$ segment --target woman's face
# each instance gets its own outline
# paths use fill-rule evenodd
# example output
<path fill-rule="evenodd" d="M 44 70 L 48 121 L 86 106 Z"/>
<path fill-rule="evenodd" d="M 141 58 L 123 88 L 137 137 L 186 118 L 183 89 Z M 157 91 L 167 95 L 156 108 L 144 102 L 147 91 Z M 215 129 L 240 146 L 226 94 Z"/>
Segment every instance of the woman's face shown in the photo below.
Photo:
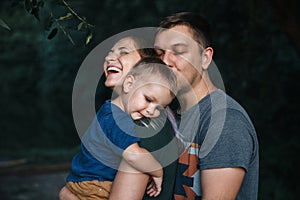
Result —
<path fill-rule="evenodd" d="M 137 51 L 138 47 L 134 40 L 130 37 L 126 37 L 118 41 L 111 49 L 106 57 L 105 56 L 104 69 L 106 80 L 105 85 L 108 87 L 113 88 L 117 85 L 121 84 L 123 79 L 131 69 L 141 58 L 141 57 Z"/>

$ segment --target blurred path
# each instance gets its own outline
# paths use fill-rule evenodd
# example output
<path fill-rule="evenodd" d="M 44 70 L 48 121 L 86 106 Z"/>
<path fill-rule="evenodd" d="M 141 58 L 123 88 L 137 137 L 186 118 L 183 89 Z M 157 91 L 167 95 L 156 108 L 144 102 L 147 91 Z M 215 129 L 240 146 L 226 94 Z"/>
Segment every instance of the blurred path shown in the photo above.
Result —
<path fill-rule="evenodd" d="M 0 199 L 3 200 L 58 200 L 58 194 L 60 189 L 65 183 L 65 179 L 68 172 L 66 169 L 56 170 L 51 170 L 47 167 L 43 168 L 33 170 L 9 171 L 5 171 L 0 168 Z"/>

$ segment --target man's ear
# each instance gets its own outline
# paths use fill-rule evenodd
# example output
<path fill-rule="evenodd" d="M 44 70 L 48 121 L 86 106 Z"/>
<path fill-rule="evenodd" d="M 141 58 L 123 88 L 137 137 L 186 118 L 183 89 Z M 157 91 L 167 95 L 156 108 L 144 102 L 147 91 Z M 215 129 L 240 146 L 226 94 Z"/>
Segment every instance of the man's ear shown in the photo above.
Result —
<path fill-rule="evenodd" d="M 127 93 L 132 89 L 133 85 L 133 84 L 135 80 L 134 76 L 130 75 L 127 75 L 124 80 L 123 85 L 123 92 L 126 93 Z"/>
<path fill-rule="evenodd" d="M 202 68 L 205 70 L 207 70 L 209 66 L 212 61 L 213 53 L 213 49 L 211 47 L 207 47 L 207 48 L 203 50 L 202 55 Z"/>

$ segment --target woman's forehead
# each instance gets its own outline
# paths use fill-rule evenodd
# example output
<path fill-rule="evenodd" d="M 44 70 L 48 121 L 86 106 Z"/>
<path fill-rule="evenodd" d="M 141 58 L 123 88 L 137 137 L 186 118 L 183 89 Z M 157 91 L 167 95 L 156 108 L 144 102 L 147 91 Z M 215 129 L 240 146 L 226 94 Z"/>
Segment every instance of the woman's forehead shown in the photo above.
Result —
<path fill-rule="evenodd" d="M 137 48 L 137 44 L 135 40 L 134 39 L 130 37 L 125 37 L 127 38 L 123 38 L 118 41 L 113 47 L 112 49 L 126 48 L 129 49 L 135 49 Z"/>

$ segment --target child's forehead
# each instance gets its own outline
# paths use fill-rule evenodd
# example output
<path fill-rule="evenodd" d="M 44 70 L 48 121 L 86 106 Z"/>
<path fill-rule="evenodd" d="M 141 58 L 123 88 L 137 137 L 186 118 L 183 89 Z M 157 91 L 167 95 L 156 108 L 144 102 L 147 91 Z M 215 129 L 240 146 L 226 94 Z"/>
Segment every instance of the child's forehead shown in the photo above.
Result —
<path fill-rule="evenodd" d="M 141 75 L 136 79 L 137 84 L 154 85 L 169 85 L 168 81 L 164 78 L 162 76 L 156 75 L 150 76 L 152 75 Z"/>
<path fill-rule="evenodd" d="M 165 90 L 166 89 L 170 91 L 171 91 L 170 85 L 167 81 L 162 78 L 156 78 L 158 77 L 150 79 L 151 78 L 139 79 L 136 83 L 136 88 L 142 88 L 146 90 L 146 91 L 148 90 L 155 93 L 157 91 L 163 89 Z"/>

